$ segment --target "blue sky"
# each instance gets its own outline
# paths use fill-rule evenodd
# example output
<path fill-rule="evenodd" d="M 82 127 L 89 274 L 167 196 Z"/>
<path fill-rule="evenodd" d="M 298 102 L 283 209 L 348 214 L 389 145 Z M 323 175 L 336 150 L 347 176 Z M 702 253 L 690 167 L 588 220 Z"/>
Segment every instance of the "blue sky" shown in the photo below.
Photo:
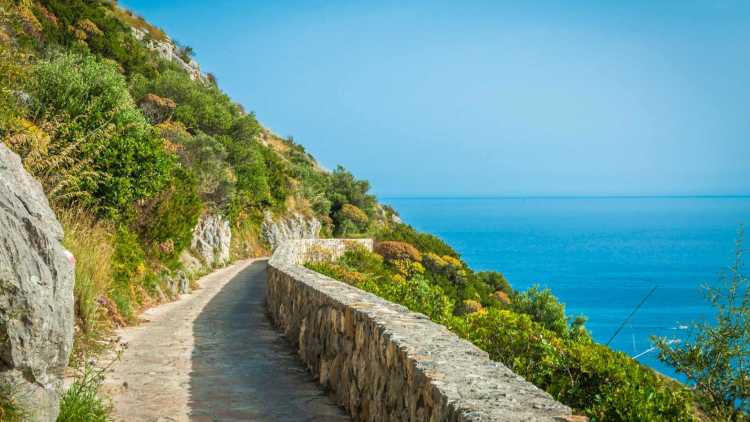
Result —
<path fill-rule="evenodd" d="M 216 74 L 221 87 L 279 135 L 292 136 L 329 168 L 341 163 L 358 176 L 369 180 L 379 195 L 557 195 L 750 194 L 750 2 L 739 0 L 620 1 L 377 1 L 179 1 L 127 0 L 122 3 L 163 28 L 174 38 L 193 47 L 204 70 Z"/>

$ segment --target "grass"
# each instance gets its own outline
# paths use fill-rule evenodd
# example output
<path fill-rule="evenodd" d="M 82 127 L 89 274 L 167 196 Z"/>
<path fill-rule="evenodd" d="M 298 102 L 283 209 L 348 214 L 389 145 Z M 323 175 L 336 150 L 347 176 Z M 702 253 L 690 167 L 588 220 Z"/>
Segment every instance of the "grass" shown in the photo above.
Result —
<path fill-rule="evenodd" d="M 63 395 L 60 404 L 60 413 L 56 422 L 110 422 L 111 404 L 99 397 L 98 390 L 104 379 L 104 373 L 108 368 L 97 369 L 85 362 L 84 364 L 80 369 L 76 380 Z M 81 359 L 84 363 L 85 359 Z"/>
<path fill-rule="evenodd" d="M 110 223 L 96 219 L 91 213 L 79 208 L 57 210 L 58 217 L 65 229 L 64 245 L 76 258 L 74 287 L 76 322 L 76 350 L 87 350 L 95 345 L 110 332 L 113 325 L 117 325 L 121 318 L 117 313 L 117 306 L 112 306 L 108 297 L 113 281 L 112 263 L 114 250 L 114 229 Z"/>

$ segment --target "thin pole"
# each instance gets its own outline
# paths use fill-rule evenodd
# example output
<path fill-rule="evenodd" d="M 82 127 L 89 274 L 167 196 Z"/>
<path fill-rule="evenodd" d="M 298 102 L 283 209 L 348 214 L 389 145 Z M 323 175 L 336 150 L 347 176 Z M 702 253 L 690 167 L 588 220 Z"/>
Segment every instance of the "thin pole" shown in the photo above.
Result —
<path fill-rule="evenodd" d="M 650 291 L 633 310 L 627 318 L 623 322 L 618 328 L 606 344 L 608 346 L 620 332 L 650 296 L 653 294 L 657 287 L 655 285 Z"/>

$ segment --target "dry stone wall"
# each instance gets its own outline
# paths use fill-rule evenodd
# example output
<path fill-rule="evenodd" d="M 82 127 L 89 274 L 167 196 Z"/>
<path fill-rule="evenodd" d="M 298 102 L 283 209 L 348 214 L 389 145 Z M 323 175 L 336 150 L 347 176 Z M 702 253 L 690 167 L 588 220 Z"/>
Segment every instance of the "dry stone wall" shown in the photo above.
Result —
<path fill-rule="evenodd" d="M 571 410 L 499 363 L 492 361 L 485 352 L 422 315 L 341 282 L 304 268 L 301 264 L 325 248 L 334 257 L 340 256 L 351 241 L 324 239 L 307 239 L 283 242 L 269 261 L 266 303 L 273 322 L 285 333 L 311 371 L 356 421 L 541 421 L 570 420 Z M 372 240 L 357 240 L 363 247 L 372 248 Z"/>

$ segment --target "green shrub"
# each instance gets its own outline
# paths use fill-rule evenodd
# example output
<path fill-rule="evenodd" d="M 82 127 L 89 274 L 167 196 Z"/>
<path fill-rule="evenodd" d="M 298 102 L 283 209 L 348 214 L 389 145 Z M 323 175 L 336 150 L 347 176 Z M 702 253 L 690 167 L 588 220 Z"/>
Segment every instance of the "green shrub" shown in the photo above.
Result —
<path fill-rule="evenodd" d="M 334 221 L 336 222 L 337 232 L 338 235 L 343 236 L 350 234 L 363 233 L 367 228 L 369 219 L 366 213 L 356 206 L 346 203 L 348 204 L 343 204 L 339 211 L 334 214 Z"/>
<path fill-rule="evenodd" d="M 183 250 L 190 246 L 193 230 L 197 223 L 202 212 L 203 206 L 197 193 L 195 179 L 191 172 L 178 165 L 175 170 L 169 186 L 152 199 L 144 208 L 141 218 L 143 226 L 142 230 L 145 244 L 150 245 L 155 254 L 171 264 L 173 269 L 176 264 L 176 259 Z"/>
<path fill-rule="evenodd" d="M 228 96 L 212 85 L 202 84 L 190 79 L 189 75 L 183 71 L 175 70 L 166 70 L 151 80 L 139 79 L 138 85 L 134 87 L 134 94 L 137 100 L 141 99 L 140 95 L 152 94 L 175 101 L 174 118 L 185 125 L 188 129 L 194 132 L 201 131 L 211 135 L 224 135 L 228 134 L 240 112 L 239 107 L 230 100 Z"/>
<path fill-rule="evenodd" d="M 14 91 L 17 87 L 23 85 L 26 75 L 27 70 L 23 65 L 23 56 L 0 39 L 0 138 L 4 138 L 4 134 L 14 123 L 21 113 L 21 108 L 17 96 Z M 0 16 L 0 27 L 5 26 L 1 15 Z"/>
<path fill-rule="evenodd" d="M 110 416 L 111 408 L 109 404 L 105 400 L 98 396 L 98 388 L 102 384 L 104 377 L 104 371 L 95 369 L 87 364 L 80 369 L 75 381 L 62 396 L 60 404 L 60 412 L 56 422 L 107 422 L 111 420 Z"/>
<path fill-rule="evenodd" d="M 133 320 L 135 309 L 133 303 L 136 297 L 135 288 L 143 279 L 147 271 L 145 260 L 145 254 L 142 249 L 137 235 L 133 233 L 125 226 L 121 225 L 117 230 L 112 264 L 113 280 L 110 296 L 116 304 L 121 315 L 127 320 Z"/>
<path fill-rule="evenodd" d="M 526 291 L 514 293 L 511 297 L 511 304 L 510 308 L 515 312 L 529 315 L 531 319 L 562 337 L 578 336 L 584 333 L 583 325 L 586 320 L 582 317 L 577 317 L 570 323 L 565 313 L 565 306 L 557 300 L 550 289 L 541 289 L 537 286 L 533 286 Z"/>
<path fill-rule="evenodd" d="M 494 288 L 494 290 L 503 292 L 509 295 L 513 293 L 513 290 L 509 283 L 502 273 L 491 271 L 484 271 L 482 272 L 477 272 L 476 277 L 483 283 Z"/>
<path fill-rule="evenodd" d="M 67 53 L 40 62 L 33 68 L 26 88 L 34 101 L 30 115 L 35 122 L 52 121 L 61 122 L 54 135 L 64 142 L 52 143 L 64 149 L 66 144 L 83 142 L 78 159 L 83 164 L 101 176 L 81 181 L 80 189 L 90 192 L 95 201 L 95 205 L 116 213 L 138 200 L 152 195 L 162 187 L 169 176 L 173 161 L 163 148 L 162 142 L 137 108 L 128 92 L 125 80 L 118 72 L 115 64 L 89 56 L 83 56 Z"/>
<path fill-rule="evenodd" d="M 368 193 L 370 187 L 369 182 L 362 180 L 358 180 L 349 172 L 341 166 L 337 166 L 330 176 L 329 190 L 326 195 L 332 201 L 332 210 L 335 212 L 339 211 L 345 204 L 350 204 L 355 206 L 362 210 L 369 215 L 371 215 L 376 204 L 376 198 Z"/>
<path fill-rule="evenodd" d="M 489 353 L 492 359 L 503 363 L 515 372 L 551 394 L 560 401 L 584 412 L 594 420 L 611 420 L 686 421 L 695 419 L 690 393 L 687 389 L 673 382 L 662 379 L 651 369 L 643 366 L 626 355 L 589 341 L 565 340 L 532 320 L 529 315 L 491 308 L 483 312 L 471 313 L 464 318 L 453 320 L 453 330 Z"/>
<path fill-rule="evenodd" d="M 161 134 L 173 144 L 183 166 L 190 169 L 195 176 L 198 192 L 204 200 L 219 208 L 227 206 L 229 199 L 234 191 L 236 178 L 233 170 L 228 162 L 226 147 L 214 137 L 201 133 L 194 136 L 183 129 L 180 125 L 168 124 L 159 125 Z"/>
<path fill-rule="evenodd" d="M 154 53 L 150 51 L 132 35 L 130 27 L 118 18 L 123 15 L 118 12 L 115 2 L 78 0 L 42 0 L 34 12 L 43 26 L 43 36 L 37 39 L 45 41 L 36 43 L 41 50 L 46 44 L 57 44 L 72 50 L 88 52 L 116 61 L 127 74 L 140 73 L 153 78 L 163 61 Z"/>

